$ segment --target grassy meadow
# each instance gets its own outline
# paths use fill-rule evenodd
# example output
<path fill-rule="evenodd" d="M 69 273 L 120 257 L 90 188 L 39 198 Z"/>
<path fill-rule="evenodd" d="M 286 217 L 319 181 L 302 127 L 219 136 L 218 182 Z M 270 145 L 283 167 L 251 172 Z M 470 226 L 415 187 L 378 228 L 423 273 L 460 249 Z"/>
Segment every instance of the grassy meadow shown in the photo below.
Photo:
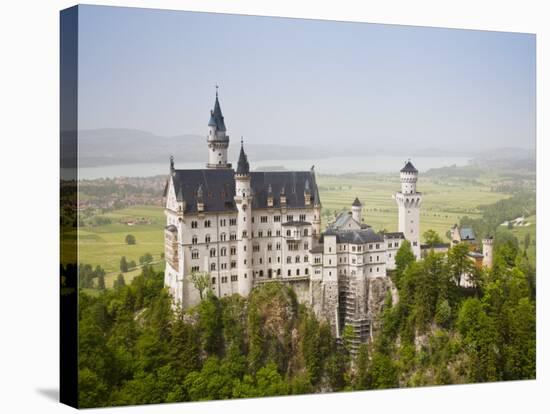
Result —
<path fill-rule="evenodd" d="M 107 287 L 112 287 L 113 282 L 118 274 L 121 256 L 126 256 L 128 261 L 134 261 L 139 264 L 139 257 L 149 252 L 158 266 L 162 267 L 161 253 L 163 249 L 163 229 L 165 220 L 163 209 L 157 206 L 136 206 L 109 212 L 103 216 L 111 219 L 111 225 L 87 226 L 79 228 L 79 262 L 102 266 L 107 273 L 105 280 Z M 374 174 L 350 174 L 334 176 L 318 176 L 318 184 L 323 208 L 322 225 L 325 226 L 338 211 L 348 210 L 356 195 L 362 201 L 364 208 L 363 219 L 377 230 L 397 231 L 397 207 L 391 195 L 400 188 L 399 178 L 394 175 Z M 479 213 L 476 208 L 479 204 L 490 204 L 507 197 L 504 193 L 491 192 L 492 178 L 474 181 L 444 180 L 427 177 L 421 177 L 418 188 L 424 195 L 421 213 L 421 232 L 431 229 L 436 230 L 444 239 L 446 231 L 463 216 L 478 217 Z M 151 223 L 130 226 L 120 222 L 126 219 L 147 218 Z M 523 232 L 534 231 L 535 225 L 515 230 L 519 239 L 523 243 Z M 136 245 L 128 245 L 125 241 L 126 234 L 133 234 L 136 239 Z M 139 268 L 126 273 L 125 277 L 128 282 L 140 272 Z M 65 236 L 64 243 L 75 242 L 76 232 Z M 530 248 L 534 252 L 534 242 Z"/>

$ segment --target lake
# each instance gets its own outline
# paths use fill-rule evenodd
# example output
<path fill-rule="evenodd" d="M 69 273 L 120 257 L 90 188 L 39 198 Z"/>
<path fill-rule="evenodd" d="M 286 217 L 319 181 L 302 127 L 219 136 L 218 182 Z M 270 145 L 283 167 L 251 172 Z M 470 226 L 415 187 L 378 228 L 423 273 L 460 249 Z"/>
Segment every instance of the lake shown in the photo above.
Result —
<path fill-rule="evenodd" d="M 337 157 L 317 159 L 275 160 L 250 161 L 251 170 L 258 168 L 283 167 L 289 170 L 309 170 L 310 166 L 315 165 L 315 171 L 320 174 L 337 174 L 367 172 L 386 173 L 397 172 L 402 168 L 406 160 L 402 157 L 382 156 L 353 156 L 349 157 Z M 79 179 L 89 179 L 123 177 L 145 177 L 169 173 L 169 163 L 150 163 L 115 165 L 92 167 L 79 168 Z M 411 159 L 416 168 L 421 172 L 434 168 L 454 165 L 461 166 L 467 165 L 470 159 L 469 157 L 415 157 Z M 177 169 L 196 169 L 205 168 L 205 162 L 186 162 L 178 163 L 176 159 L 175 165 Z M 68 171 L 62 171 L 62 177 L 67 176 Z"/>

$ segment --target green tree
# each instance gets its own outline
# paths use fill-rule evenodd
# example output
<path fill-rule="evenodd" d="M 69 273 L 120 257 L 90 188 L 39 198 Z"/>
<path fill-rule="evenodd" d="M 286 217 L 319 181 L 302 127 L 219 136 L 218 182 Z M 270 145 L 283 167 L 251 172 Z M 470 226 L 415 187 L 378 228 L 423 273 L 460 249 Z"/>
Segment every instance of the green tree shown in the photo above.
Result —
<path fill-rule="evenodd" d="M 211 288 L 210 279 L 210 274 L 206 272 L 191 272 L 190 279 L 194 287 L 199 293 L 201 301 L 203 300 L 207 292 Z"/>
<path fill-rule="evenodd" d="M 427 245 L 431 247 L 443 243 L 443 241 L 437 232 L 431 229 L 428 229 L 423 235 L 424 240 Z"/>
<path fill-rule="evenodd" d="M 140 264 L 142 265 L 151 263 L 153 260 L 153 258 L 151 254 L 149 253 L 145 253 L 144 255 L 140 256 L 139 261 Z"/>
<path fill-rule="evenodd" d="M 105 290 L 105 282 L 104 275 L 99 275 L 98 277 L 97 288 L 100 290 Z"/>
<path fill-rule="evenodd" d="M 128 272 L 129 267 L 125 256 L 122 256 L 120 260 L 120 271 L 124 273 Z"/>
<path fill-rule="evenodd" d="M 134 235 L 130 234 L 127 234 L 125 238 L 125 242 L 129 245 L 135 245 L 136 243 L 136 239 Z"/>
<path fill-rule="evenodd" d="M 526 234 L 524 238 L 524 249 L 527 250 L 529 249 L 531 242 L 531 237 L 530 233 L 526 233 Z"/>
<path fill-rule="evenodd" d="M 123 275 L 121 274 L 119 274 L 114 282 L 113 287 L 115 288 L 119 288 L 125 286 L 125 279 Z"/>
<path fill-rule="evenodd" d="M 395 271 L 396 285 L 399 286 L 400 280 L 405 270 L 409 264 L 415 262 L 416 258 L 411 248 L 411 243 L 407 240 L 403 240 L 403 241 L 395 256 L 396 269 Z"/>

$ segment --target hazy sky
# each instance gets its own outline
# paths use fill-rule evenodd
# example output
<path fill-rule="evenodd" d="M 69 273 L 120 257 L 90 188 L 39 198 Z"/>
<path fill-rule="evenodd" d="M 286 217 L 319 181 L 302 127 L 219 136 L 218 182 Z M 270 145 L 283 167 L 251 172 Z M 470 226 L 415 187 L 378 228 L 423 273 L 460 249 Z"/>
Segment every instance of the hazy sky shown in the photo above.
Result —
<path fill-rule="evenodd" d="M 79 127 L 83 129 L 102 128 L 129 128 L 149 131 L 160 135 L 205 134 L 215 92 L 214 85 L 220 84 L 220 100 L 229 133 L 236 143 L 242 134 L 246 140 L 261 143 L 324 145 L 411 145 L 455 148 L 459 145 L 473 145 L 482 149 L 509 146 L 535 147 L 535 35 L 357 23 L 353 23 L 91 6 L 80 7 L 79 75 Z"/>

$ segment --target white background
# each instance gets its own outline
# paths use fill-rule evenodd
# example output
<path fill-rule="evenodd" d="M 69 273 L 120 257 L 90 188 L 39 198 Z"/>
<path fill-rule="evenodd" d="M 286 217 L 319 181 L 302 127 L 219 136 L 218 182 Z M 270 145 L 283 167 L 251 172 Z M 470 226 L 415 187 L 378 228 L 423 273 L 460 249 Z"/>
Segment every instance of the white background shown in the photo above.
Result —
<path fill-rule="evenodd" d="M 0 136 L 1 143 L 0 230 L 0 411 L 5 413 L 68 412 L 73 409 L 58 403 L 58 207 L 59 113 L 58 108 L 59 10 L 74 5 L 70 1 L 53 0 L 31 1 L 8 0 L 1 3 L 0 10 Z M 550 156 L 542 138 L 548 130 L 549 91 L 550 15 L 544 1 L 432 0 L 388 0 L 383 2 L 349 1 L 228 0 L 224 1 L 118 1 L 90 2 L 90 3 L 281 16 L 524 32 L 537 33 L 537 76 L 538 238 L 538 305 L 537 380 L 509 383 L 454 386 L 263 399 L 106 409 L 100 412 L 127 412 L 154 413 L 183 412 L 220 413 L 266 412 L 307 413 L 314 411 L 339 413 L 346 409 L 358 412 L 413 412 L 434 413 L 497 412 L 501 413 L 548 412 L 550 387 L 548 358 L 542 351 L 548 342 L 548 313 L 544 301 L 549 282 L 545 280 L 548 222 L 544 207 L 548 205 L 548 191 L 543 192 L 543 185 L 548 182 L 548 168 L 544 169 L 543 158 Z"/>

